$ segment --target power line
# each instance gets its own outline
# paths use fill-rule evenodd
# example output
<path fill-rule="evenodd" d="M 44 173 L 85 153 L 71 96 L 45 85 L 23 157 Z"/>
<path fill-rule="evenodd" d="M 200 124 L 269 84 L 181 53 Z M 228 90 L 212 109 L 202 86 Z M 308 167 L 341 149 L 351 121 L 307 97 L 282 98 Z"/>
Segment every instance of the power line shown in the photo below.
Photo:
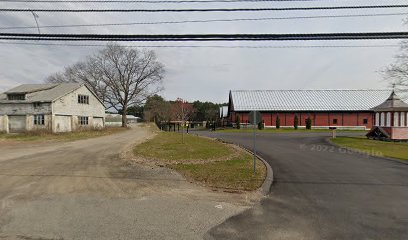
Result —
<path fill-rule="evenodd" d="M 329 15 L 307 16 L 283 17 L 276 17 L 254 18 L 244 18 L 222 19 L 217 19 L 195 20 L 167 21 L 147 22 L 140 22 L 118 23 L 109 23 L 87 24 L 78 24 L 56 25 L 45 25 L 37 27 L 31 26 L 24 26 L 0 27 L 0 29 L 6 30 L 15 29 L 21 29 L 54 28 L 60 28 L 83 27 L 92 27 L 115 26 L 143 25 L 175 24 L 194 23 L 224 22 L 247 21 L 258 21 L 279 20 L 306 19 L 334 18 L 362 17 L 392 16 L 408 15 L 408 12 L 404 13 L 396 13 L 374 14 L 357 14 L 335 15 Z"/>
<path fill-rule="evenodd" d="M 371 5 L 349 6 L 338 6 L 316 7 L 294 7 L 272 8 L 196 8 L 174 9 L 40 9 L 18 8 L 6 8 L 0 9 L 0 12 L 145 12 L 149 13 L 160 12 L 246 12 L 257 11 L 255 12 L 264 11 L 294 11 L 327 10 L 357 9 L 380 9 L 403 8 L 408 8 L 407 3 L 402 5 Z"/>
<path fill-rule="evenodd" d="M 1 0 L 0 2 L 24 3 L 227 3 L 248 2 L 311 2 L 322 1 L 320 0 Z"/>
<path fill-rule="evenodd" d="M 242 45 L 235 46 L 217 45 L 120 45 L 128 48 L 227 48 L 234 49 L 238 48 L 261 49 L 269 49 L 292 48 L 382 48 L 386 47 L 395 48 L 401 46 L 398 44 L 378 44 L 374 45 L 282 45 L 278 46 L 262 45 L 258 46 Z M 107 46 L 104 44 L 78 44 L 56 43 L 44 43 L 22 42 L 13 42 L 0 41 L 0 44 L 13 45 L 18 45 L 51 46 L 74 47 L 102 47 Z"/>
<path fill-rule="evenodd" d="M 379 39 L 408 39 L 408 32 L 361 32 L 359 33 L 324 33 L 302 34 L 181 34 L 177 35 L 171 34 L 154 34 L 150 35 L 132 34 L 123 34 L 119 35 L 105 34 L 42 34 L 20 33 L 0 33 L 0 39 L 7 40 L 34 40 L 57 41 L 153 41 L 157 42 L 168 41 L 246 41 L 298 41 L 335 40 L 356 40 Z"/>

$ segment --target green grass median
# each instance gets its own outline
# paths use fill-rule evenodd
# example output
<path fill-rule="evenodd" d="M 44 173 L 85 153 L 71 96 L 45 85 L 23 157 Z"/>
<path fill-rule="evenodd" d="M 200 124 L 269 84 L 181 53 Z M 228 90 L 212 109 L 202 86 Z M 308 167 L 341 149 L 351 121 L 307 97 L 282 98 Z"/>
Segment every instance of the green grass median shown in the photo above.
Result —
<path fill-rule="evenodd" d="M 244 191 L 254 190 L 261 186 L 264 180 L 266 173 L 266 168 L 262 161 L 257 160 L 257 173 L 254 177 L 253 170 L 253 162 L 252 155 L 237 147 L 229 144 L 222 143 L 217 140 L 185 134 L 185 143 L 182 143 L 182 136 L 178 133 L 161 132 L 152 139 L 139 145 L 134 148 L 134 154 L 144 158 L 157 164 L 162 164 L 179 172 L 189 180 L 193 180 L 203 185 L 213 188 L 229 189 L 233 190 Z"/>
<path fill-rule="evenodd" d="M 338 137 L 334 139 L 331 139 L 331 141 L 340 146 L 355 149 L 369 154 L 374 152 L 376 156 L 380 155 L 381 156 L 394 158 L 402 160 L 408 160 L 408 142 L 388 142 L 375 140 L 371 140 L 366 138 L 360 137 Z"/>

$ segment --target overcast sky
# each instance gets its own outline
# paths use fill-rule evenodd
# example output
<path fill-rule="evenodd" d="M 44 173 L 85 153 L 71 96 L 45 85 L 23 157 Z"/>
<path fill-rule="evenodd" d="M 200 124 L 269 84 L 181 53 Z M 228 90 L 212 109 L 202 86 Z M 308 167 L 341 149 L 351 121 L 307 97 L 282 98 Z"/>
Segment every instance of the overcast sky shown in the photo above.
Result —
<path fill-rule="evenodd" d="M 399 52 L 399 47 L 388 46 L 367 48 L 360 47 L 346 48 L 333 47 L 311 48 L 192 48 L 183 47 L 171 48 L 154 47 L 161 61 L 165 64 L 167 72 L 164 82 L 165 89 L 161 94 L 167 99 L 183 98 L 189 100 L 227 102 L 229 89 L 358 89 L 370 88 L 379 89 L 388 87 L 379 71 L 393 61 L 393 56 Z M 236 33 L 302 33 L 347 32 L 406 31 L 408 27 L 403 20 L 407 18 L 408 14 L 395 16 L 303 19 L 198 23 L 119 26 L 57 28 L 42 28 L 41 33 L 92 33 L 137 34 Z M 42 83 L 47 76 L 97 51 L 101 47 L 17 45 L 0 40 L 0 92 L 19 84 L 28 83 Z M 408 8 L 394 9 L 316 11 L 300 12 L 202 13 L 38 13 L 40 26 L 52 25 L 173 21 L 215 19 L 254 18 L 308 16 L 327 15 L 389 13 L 408 13 Z M 5 3 L 0 1 L 1 8 L 157 8 L 266 7 L 325 6 L 347 5 L 406 4 L 406 1 L 344 0 L 322 1 L 233 3 L 165 4 L 134 3 L 130 4 L 72 3 Z M 362 41 L 264 42 L 202 43 L 187 42 L 179 43 L 124 43 L 132 46 L 159 45 L 183 46 L 187 45 L 212 46 L 272 46 L 276 47 L 289 46 L 333 46 L 356 45 L 360 46 L 383 45 L 398 45 L 398 40 L 366 40 Z M 4 29 L 4 27 L 26 26 L 33 27 L 35 22 L 31 13 L 4 13 L 0 14 L 0 32 L 25 32 L 36 33 L 38 29 Z M 104 44 L 95 42 L 79 43 L 72 44 Z M 43 42 L 32 41 L 37 44 Z"/>

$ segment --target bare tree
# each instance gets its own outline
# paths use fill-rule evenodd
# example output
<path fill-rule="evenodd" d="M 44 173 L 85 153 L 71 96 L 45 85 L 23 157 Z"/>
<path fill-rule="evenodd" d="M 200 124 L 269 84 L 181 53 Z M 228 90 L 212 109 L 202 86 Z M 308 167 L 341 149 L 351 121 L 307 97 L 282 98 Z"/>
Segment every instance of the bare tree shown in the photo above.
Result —
<path fill-rule="evenodd" d="M 408 41 L 403 41 L 401 44 L 401 50 L 400 54 L 396 55 L 395 58 L 396 58 L 394 63 L 390 64 L 384 71 L 386 80 L 388 80 L 391 84 L 396 86 L 399 87 L 408 87 Z"/>
<path fill-rule="evenodd" d="M 180 98 L 177 98 L 175 102 L 172 105 L 172 109 L 171 109 L 173 117 L 173 119 L 180 121 L 181 121 L 182 125 L 182 143 L 184 143 L 184 128 L 186 124 L 186 120 L 187 122 L 191 117 L 193 115 L 194 111 L 193 105 L 184 100 Z"/>
<path fill-rule="evenodd" d="M 79 82 L 87 84 L 98 96 L 105 104 L 106 109 L 113 108 L 118 111 L 122 111 L 122 126 L 126 128 L 127 124 L 126 116 L 128 107 L 141 103 L 151 96 L 162 90 L 162 82 L 165 72 L 163 64 L 159 62 L 154 51 L 150 50 L 142 50 L 126 48 L 115 44 L 111 44 L 92 56 L 88 56 L 83 62 L 79 62 L 66 68 L 63 72 L 57 73 L 47 78 L 47 82 L 55 83 L 66 82 Z"/>

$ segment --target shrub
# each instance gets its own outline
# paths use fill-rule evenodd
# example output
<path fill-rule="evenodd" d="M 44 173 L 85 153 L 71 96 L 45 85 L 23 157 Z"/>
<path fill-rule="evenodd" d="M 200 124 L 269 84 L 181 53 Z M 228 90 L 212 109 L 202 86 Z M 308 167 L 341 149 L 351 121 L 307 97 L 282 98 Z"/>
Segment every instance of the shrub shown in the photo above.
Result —
<path fill-rule="evenodd" d="M 236 117 L 236 122 L 235 120 L 236 124 L 236 128 L 239 129 L 240 129 L 241 125 L 240 127 L 240 117 L 238 114 Z"/>
<path fill-rule="evenodd" d="M 309 129 L 310 130 L 312 126 L 312 121 L 310 117 L 309 116 L 306 120 L 306 129 Z"/>
<path fill-rule="evenodd" d="M 258 128 L 259 130 L 263 130 L 264 128 L 264 122 L 262 121 L 258 123 Z"/>
<path fill-rule="evenodd" d="M 280 118 L 281 117 L 277 116 L 276 121 L 276 128 L 279 129 L 280 127 Z"/>
<path fill-rule="evenodd" d="M 294 120 L 294 129 L 297 130 L 298 128 L 299 120 L 297 115 L 295 115 Z"/>

